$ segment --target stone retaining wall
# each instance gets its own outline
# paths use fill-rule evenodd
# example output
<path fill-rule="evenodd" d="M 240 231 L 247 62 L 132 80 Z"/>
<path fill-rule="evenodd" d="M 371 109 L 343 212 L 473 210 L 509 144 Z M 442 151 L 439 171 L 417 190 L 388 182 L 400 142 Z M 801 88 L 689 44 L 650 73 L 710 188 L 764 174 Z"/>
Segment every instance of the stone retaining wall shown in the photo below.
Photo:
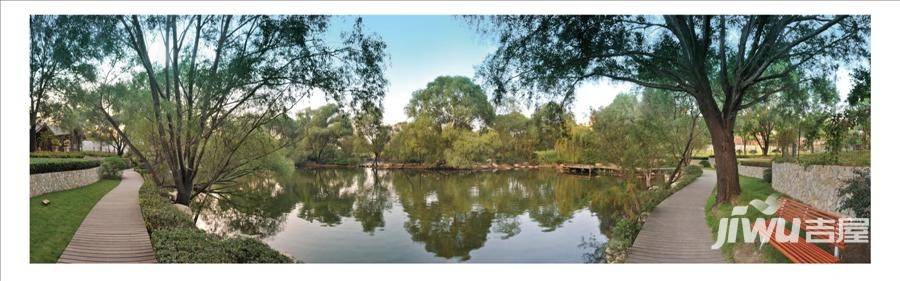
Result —
<path fill-rule="evenodd" d="M 32 197 L 43 194 L 53 192 L 71 189 L 91 184 L 100 180 L 101 176 L 100 171 L 100 167 L 86 169 L 37 174 L 30 175 L 30 196 Z"/>
<path fill-rule="evenodd" d="M 840 200 L 837 191 L 845 185 L 844 181 L 854 176 L 854 170 L 859 169 L 869 171 L 869 167 L 830 166 L 816 165 L 804 166 L 792 163 L 773 163 L 772 178 L 772 187 L 779 192 L 823 210 L 842 213 L 848 215 L 852 215 L 849 211 L 839 212 Z"/>
<path fill-rule="evenodd" d="M 752 166 L 738 165 L 738 173 L 743 176 L 752 177 L 760 179 L 764 179 L 764 174 L 766 169 L 770 169 L 771 168 Z"/>

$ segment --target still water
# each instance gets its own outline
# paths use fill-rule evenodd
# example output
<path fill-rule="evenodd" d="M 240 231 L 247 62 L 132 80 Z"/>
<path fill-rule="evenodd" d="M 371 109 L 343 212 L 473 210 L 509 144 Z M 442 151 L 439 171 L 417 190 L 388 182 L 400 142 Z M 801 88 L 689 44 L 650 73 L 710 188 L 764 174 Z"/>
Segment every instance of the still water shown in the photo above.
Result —
<path fill-rule="evenodd" d="M 257 237 L 275 249 L 306 263 L 376 262 L 536 262 L 569 263 L 599 262 L 602 249 L 608 239 L 609 226 L 604 224 L 605 211 L 591 203 L 603 190 L 619 183 L 616 179 L 600 177 L 591 178 L 560 174 L 550 170 L 530 171 L 460 172 L 352 169 L 299 169 L 287 176 L 255 176 L 226 189 L 222 194 L 206 197 L 197 224 L 208 231 L 225 235 L 237 235 Z"/>

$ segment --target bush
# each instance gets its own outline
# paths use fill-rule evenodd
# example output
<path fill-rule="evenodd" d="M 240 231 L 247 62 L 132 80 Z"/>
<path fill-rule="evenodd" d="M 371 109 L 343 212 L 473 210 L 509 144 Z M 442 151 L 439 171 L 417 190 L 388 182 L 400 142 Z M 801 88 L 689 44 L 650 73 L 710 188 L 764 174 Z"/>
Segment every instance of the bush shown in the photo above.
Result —
<path fill-rule="evenodd" d="M 109 152 L 91 151 L 81 151 L 80 153 L 84 155 L 84 156 L 88 156 L 101 158 L 110 157 L 118 157 L 118 155 L 114 153 Z"/>
<path fill-rule="evenodd" d="M 556 150 L 545 150 L 543 151 L 537 151 L 535 152 L 538 162 L 542 164 L 559 164 L 563 162 L 560 156 Z"/>
<path fill-rule="evenodd" d="M 642 227 L 636 222 L 629 219 L 619 219 L 616 223 L 612 231 L 614 237 L 623 241 L 627 241 L 627 244 L 630 245 L 636 237 Z"/>
<path fill-rule="evenodd" d="M 771 183 L 772 181 L 772 169 L 770 168 L 763 170 L 763 180 L 768 183 Z"/>
<path fill-rule="evenodd" d="M 30 157 L 35 158 L 82 158 L 86 155 L 82 152 L 77 152 L 51 151 L 41 151 L 35 152 L 30 153 Z"/>
<path fill-rule="evenodd" d="M 844 182 L 847 185 L 839 190 L 839 195 L 842 199 L 840 207 L 840 211 L 850 210 L 859 218 L 870 218 L 870 187 L 871 181 L 869 172 L 861 169 L 853 171 L 856 175 L 852 178 Z"/>
<path fill-rule="evenodd" d="M 100 161 L 93 159 L 65 158 L 31 158 L 30 169 L 30 174 L 36 174 L 87 169 L 100 166 Z"/>
<path fill-rule="evenodd" d="M 752 150 L 749 150 L 749 154 L 755 154 L 753 155 L 757 154 L 758 151 L 754 149 L 750 149 Z"/>
<path fill-rule="evenodd" d="M 740 165 L 747 166 L 761 167 L 765 167 L 770 168 L 772 165 L 772 160 L 768 159 L 747 159 L 743 160 L 740 160 Z"/>
<path fill-rule="evenodd" d="M 154 188 L 150 182 L 146 180 L 139 193 L 139 201 L 146 226 L 151 237 L 151 241 L 158 262 L 165 263 L 289 263 L 294 261 L 260 241 L 250 238 L 224 238 L 218 235 L 207 233 L 195 227 L 192 218 L 187 214 L 178 210 L 159 194 L 160 189 Z"/>
<path fill-rule="evenodd" d="M 870 166 L 870 151 L 866 150 L 862 150 L 858 151 L 847 151 L 836 154 L 825 153 L 805 154 L 801 154 L 798 159 L 790 156 L 777 158 L 772 161 L 776 162 L 783 162 L 796 163 L 804 166 L 815 165 L 828 165 L 851 166 L 857 166 L 866 167 Z"/>
<path fill-rule="evenodd" d="M 704 168 L 710 168 L 711 166 L 710 162 L 709 161 L 704 159 L 704 160 L 699 161 L 699 165 L 703 167 Z"/>
<path fill-rule="evenodd" d="M 694 165 L 690 165 L 685 168 L 685 177 L 692 176 L 696 176 L 694 177 L 701 175 L 703 172 L 702 168 L 700 166 Z"/>
<path fill-rule="evenodd" d="M 113 179 L 117 179 L 121 178 L 121 171 L 128 168 L 128 164 L 120 157 L 107 157 L 102 160 L 101 167 L 101 175 L 105 178 Z"/>

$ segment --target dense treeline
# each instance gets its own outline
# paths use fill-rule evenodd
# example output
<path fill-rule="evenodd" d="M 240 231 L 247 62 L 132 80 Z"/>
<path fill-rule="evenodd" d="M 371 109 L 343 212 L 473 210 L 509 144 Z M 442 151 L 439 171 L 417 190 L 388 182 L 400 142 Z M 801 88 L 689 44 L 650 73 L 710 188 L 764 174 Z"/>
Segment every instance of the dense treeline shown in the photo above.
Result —
<path fill-rule="evenodd" d="M 570 110 L 555 101 L 536 106 L 530 117 L 514 106 L 496 107 L 490 102 L 482 89 L 469 78 L 444 76 L 437 78 L 422 89 L 415 92 L 405 109 L 409 120 L 392 126 L 379 137 L 384 149 L 377 152 L 381 161 L 421 164 L 426 167 L 469 168 L 477 165 L 504 164 L 604 163 L 626 167 L 667 167 L 684 166 L 694 150 L 705 146 L 708 142 L 694 106 L 685 96 L 659 90 L 619 94 L 610 105 L 592 111 L 588 124 L 579 124 Z M 376 157 L 370 140 L 360 135 L 362 123 L 344 113 L 333 103 L 318 108 L 301 110 L 295 118 L 301 134 L 292 155 L 296 163 L 312 162 L 322 164 L 358 164 Z"/>

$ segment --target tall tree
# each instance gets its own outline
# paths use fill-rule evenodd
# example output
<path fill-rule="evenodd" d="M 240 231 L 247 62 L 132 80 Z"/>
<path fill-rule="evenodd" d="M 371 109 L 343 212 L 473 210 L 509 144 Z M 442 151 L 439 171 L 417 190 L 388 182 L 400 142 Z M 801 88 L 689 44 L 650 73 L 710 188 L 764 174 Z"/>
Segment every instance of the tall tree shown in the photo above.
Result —
<path fill-rule="evenodd" d="M 746 126 L 743 130 L 747 131 L 753 138 L 761 150 L 762 155 L 768 156 L 771 145 L 774 140 L 776 124 L 779 120 L 774 111 L 773 107 L 769 103 L 764 103 L 755 106 L 740 116 L 747 122 L 743 123 Z M 782 151 L 785 147 L 781 147 Z"/>
<path fill-rule="evenodd" d="M 97 77 L 97 63 L 104 55 L 117 51 L 116 45 L 108 40 L 102 40 L 114 32 L 108 23 L 114 19 L 108 17 L 90 16 L 67 16 L 34 15 L 30 19 L 30 81 L 29 90 L 30 104 L 29 108 L 30 142 L 30 151 L 36 150 L 37 132 L 37 125 L 48 122 L 48 117 L 57 111 L 53 107 L 66 104 L 66 96 L 62 93 L 79 90 L 80 83 L 94 81 Z"/>
<path fill-rule="evenodd" d="M 483 126 L 489 124 L 494 119 L 494 111 L 483 90 L 469 78 L 460 76 L 441 76 L 429 83 L 426 88 L 415 91 L 406 109 L 407 115 L 414 118 L 423 115 L 429 116 L 442 126 L 450 126 L 465 129 L 471 129 L 478 123 Z"/>
<path fill-rule="evenodd" d="M 717 163 L 717 202 L 730 201 L 740 194 L 733 134 L 736 119 L 739 112 L 784 89 L 784 81 L 791 75 L 805 76 L 811 73 L 831 70 L 837 64 L 868 55 L 869 16 L 792 15 L 776 16 L 619 16 L 615 15 L 585 16 L 562 15 L 558 16 L 527 15 L 523 16 L 498 16 L 485 20 L 476 17 L 471 21 L 499 38 L 497 51 L 487 58 L 479 73 L 496 97 L 512 94 L 528 97 L 544 94 L 559 95 L 572 98 L 578 83 L 605 78 L 633 83 L 646 87 L 686 93 L 693 97 L 709 130 Z"/>
<path fill-rule="evenodd" d="M 351 31 L 342 33 L 340 43 L 332 44 L 325 38 L 330 18 L 319 16 L 216 15 L 175 16 L 115 16 L 121 36 L 109 39 L 128 46 L 130 58 L 137 63 L 134 71 L 145 75 L 143 102 L 148 112 L 150 145 L 139 149 L 128 132 L 122 131 L 110 105 L 116 98 L 101 99 L 94 104 L 117 133 L 122 134 L 131 151 L 143 162 L 147 163 L 154 180 L 159 186 L 169 183 L 177 189 L 176 203 L 189 204 L 195 195 L 207 191 L 216 184 L 229 182 L 252 171 L 253 164 L 294 142 L 285 135 L 260 134 L 276 131 L 272 126 L 280 123 L 286 113 L 297 101 L 314 93 L 321 93 L 342 103 L 348 95 L 350 108 L 361 108 L 382 98 L 386 81 L 383 74 L 385 44 L 377 38 L 363 32 L 362 22 L 359 18 Z"/>
<path fill-rule="evenodd" d="M 567 120 L 575 119 L 571 112 L 567 112 L 565 107 L 559 103 L 551 101 L 539 106 L 533 113 L 531 118 L 536 131 L 537 143 L 537 149 L 541 150 L 552 149 L 558 140 L 567 136 L 567 127 L 566 129 Z"/>
<path fill-rule="evenodd" d="M 334 160 L 336 155 L 341 149 L 340 144 L 341 139 L 352 135 L 352 125 L 349 116 L 340 110 L 339 106 L 335 104 L 329 104 L 315 109 L 309 108 L 305 109 L 297 114 L 297 121 L 300 132 L 300 139 L 297 147 L 298 153 L 302 159 L 296 159 L 296 161 L 304 161 L 311 160 L 321 164 L 328 160 Z M 347 151 L 340 151 L 345 154 L 351 153 Z"/>
<path fill-rule="evenodd" d="M 390 127 L 383 124 L 381 106 L 378 109 L 358 114 L 354 117 L 356 134 L 362 139 L 364 148 L 374 156 L 374 167 L 377 167 L 385 148 L 391 137 L 392 132 Z"/>

